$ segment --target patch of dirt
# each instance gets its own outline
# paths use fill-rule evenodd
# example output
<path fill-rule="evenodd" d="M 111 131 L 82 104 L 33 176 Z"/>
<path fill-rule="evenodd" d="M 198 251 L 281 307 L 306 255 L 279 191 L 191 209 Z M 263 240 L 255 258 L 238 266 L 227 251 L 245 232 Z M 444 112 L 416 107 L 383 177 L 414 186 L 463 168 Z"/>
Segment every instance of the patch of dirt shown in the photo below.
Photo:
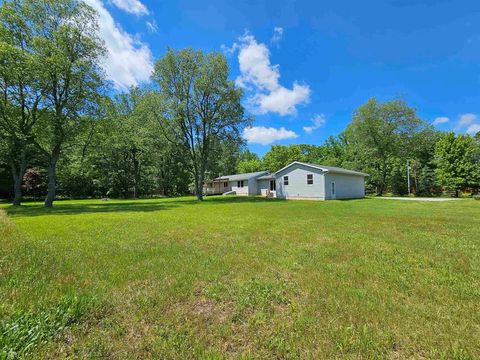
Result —
<path fill-rule="evenodd" d="M 234 303 L 224 303 L 209 299 L 203 296 L 199 296 L 189 300 L 177 303 L 174 307 L 175 311 L 185 316 L 196 323 L 195 319 L 198 319 L 209 324 L 224 324 L 231 320 L 236 310 Z"/>

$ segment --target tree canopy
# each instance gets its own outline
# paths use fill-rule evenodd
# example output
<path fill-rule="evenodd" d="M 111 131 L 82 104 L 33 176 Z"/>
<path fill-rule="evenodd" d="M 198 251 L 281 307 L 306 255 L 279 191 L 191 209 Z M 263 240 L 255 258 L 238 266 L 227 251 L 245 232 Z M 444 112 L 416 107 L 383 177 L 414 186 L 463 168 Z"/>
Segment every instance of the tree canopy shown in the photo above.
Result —
<path fill-rule="evenodd" d="M 428 195 L 450 192 L 458 196 L 462 190 L 474 194 L 480 187 L 480 132 L 472 136 L 437 131 L 417 115 L 417 111 L 401 99 L 381 102 L 373 97 L 354 111 L 350 124 L 338 135 L 329 137 L 321 144 L 274 145 L 261 157 L 249 150 L 242 136 L 243 131 L 253 120 L 243 106 L 243 94 L 232 79 L 225 55 L 216 52 L 206 53 L 198 49 L 167 50 L 165 55 L 156 61 L 151 81 L 123 92 L 111 90 L 100 65 L 106 50 L 99 34 L 96 12 L 81 0 L 5 0 L 0 6 L 0 186 L 0 196 L 11 198 L 14 204 L 19 205 L 23 196 L 32 197 L 45 196 L 45 206 L 51 207 L 57 194 L 63 197 L 122 197 L 169 196 L 193 193 L 202 200 L 204 180 L 227 174 L 265 170 L 274 172 L 294 161 L 298 161 L 343 167 L 368 173 L 367 191 L 381 195 L 385 193 Z"/>
<path fill-rule="evenodd" d="M 229 71 L 225 55 L 218 53 L 205 54 L 201 51 L 196 51 L 192 49 L 185 49 L 177 52 L 169 50 L 166 55 L 155 64 L 153 79 L 158 85 L 160 91 L 156 105 L 155 114 L 166 138 L 173 144 L 184 150 L 187 155 L 186 159 L 188 167 L 193 175 L 197 198 L 201 201 L 203 194 L 203 183 L 211 155 L 216 145 L 224 141 L 238 141 L 243 127 L 249 122 L 241 103 L 242 91 L 235 86 L 234 82 L 228 79 Z"/>

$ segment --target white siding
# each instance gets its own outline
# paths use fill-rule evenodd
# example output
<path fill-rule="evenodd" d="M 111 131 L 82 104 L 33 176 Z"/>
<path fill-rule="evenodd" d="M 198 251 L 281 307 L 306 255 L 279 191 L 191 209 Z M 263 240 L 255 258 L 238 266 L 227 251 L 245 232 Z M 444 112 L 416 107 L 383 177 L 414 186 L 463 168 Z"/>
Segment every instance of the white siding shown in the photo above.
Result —
<path fill-rule="evenodd" d="M 276 194 L 278 198 L 285 198 L 290 199 L 294 198 L 305 199 L 316 199 L 323 200 L 325 197 L 325 185 L 323 172 L 319 169 L 312 168 L 301 164 L 295 164 L 276 174 L 277 183 L 276 186 L 277 191 Z M 307 174 L 313 174 L 313 184 L 307 184 Z M 284 185 L 284 176 L 288 176 L 288 185 Z"/>
<path fill-rule="evenodd" d="M 365 181 L 363 176 L 333 173 L 327 173 L 325 177 L 325 199 L 331 199 L 331 183 L 335 182 L 336 199 L 342 199 L 365 198 Z"/>
<path fill-rule="evenodd" d="M 257 190 L 258 190 L 257 194 L 265 196 L 267 192 L 270 188 L 270 180 L 257 180 Z"/>
<path fill-rule="evenodd" d="M 250 178 L 247 183 L 248 183 L 248 195 L 257 195 L 258 190 L 257 189 L 257 179 L 255 178 Z"/>
<path fill-rule="evenodd" d="M 248 180 L 243 180 L 244 186 L 242 187 L 238 187 L 237 185 L 237 181 L 230 181 L 229 183 L 232 191 L 235 191 L 237 195 L 249 195 L 248 190 Z"/>

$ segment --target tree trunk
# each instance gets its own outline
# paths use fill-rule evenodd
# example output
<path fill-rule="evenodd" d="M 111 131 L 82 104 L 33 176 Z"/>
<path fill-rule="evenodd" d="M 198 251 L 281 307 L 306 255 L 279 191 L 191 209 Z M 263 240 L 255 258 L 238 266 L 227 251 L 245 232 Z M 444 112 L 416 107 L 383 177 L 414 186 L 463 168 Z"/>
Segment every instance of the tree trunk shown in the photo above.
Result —
<path fill-rule="evenodd" d="M 22 197 L 22 188 L 21 188 L 26 168 L 26 157 L 25 152 L 26 151 L 22 150 L 20 156 L 18 167 L 15 164 L 15 160 L 12 159 L 11 164 L 11 170 L 14 183 L 14 198 L 12 203 L 15 207 L 21 205 Z"/>
<path fill-rule="evenodd" d="M 53 206 L 53 202 L 55 198 L 56 188 L 56 167 L 58 159 L 58 155 L 53 155 L 50 159 L 48 166 L 48 189 L 46 198 L 44 204 L 46 208 L 50 208 Z"/>
<path fill-rule="evenodd" d="M 196 182 L 196 196 L 198 201 L 203 201 L 203 175 L 200 174 L 200 175 L 195 176 L 197 177 Z"/>
<path fill-rule="evenodd" d="M 21 188 L 23 175 L 21 179 L 16 172 L 13 176 L 14 184 L 14 198 L 12 203 L 14 206 L 18 206 L 21 205 L 22 197 L 22 192 Z"/>
<path fill-rule="evenodd" d="M 382 196 L 384 192 L 386 187 L 387 169 L 386 160 L 383 160 L 382 178 L 380 186 L 379 185 L 379 190 L 377 195 Z"/>
<path fill-rule="evenodd" d="M 134 199 L 137 199 L 139 195 L 138 193 L 139 193 L 138 189 L 139 187 L 140 177 L 139 172 L 140 172 L 139 168 L 140 168 L 139 164 L 139 160 L 137 160 L 136 153 L 134 150 L 133 155 L 134 177 L 133 195 Z"/>

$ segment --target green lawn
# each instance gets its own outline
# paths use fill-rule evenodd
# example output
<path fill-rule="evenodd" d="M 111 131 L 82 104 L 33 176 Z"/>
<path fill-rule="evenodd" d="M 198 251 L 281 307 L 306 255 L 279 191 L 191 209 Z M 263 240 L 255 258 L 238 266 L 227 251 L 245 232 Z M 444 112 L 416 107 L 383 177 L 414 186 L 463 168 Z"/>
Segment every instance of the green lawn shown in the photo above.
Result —
<path fill-rule="evenodd" d="M 369 199 L 361 200 L 320 202 L 267 200 L 258 198 L 215 197 L 198 204 L 193 198 L 128 201 L 63 201 L 46 211 L 38 202 L 15 208 L 3 205 L 0 209 L 0 357 L 24 355 L 39 358 L 221 358 L 423 358 L 480 359 L 480 202 L 471 200 L 437 203 Z"/>

